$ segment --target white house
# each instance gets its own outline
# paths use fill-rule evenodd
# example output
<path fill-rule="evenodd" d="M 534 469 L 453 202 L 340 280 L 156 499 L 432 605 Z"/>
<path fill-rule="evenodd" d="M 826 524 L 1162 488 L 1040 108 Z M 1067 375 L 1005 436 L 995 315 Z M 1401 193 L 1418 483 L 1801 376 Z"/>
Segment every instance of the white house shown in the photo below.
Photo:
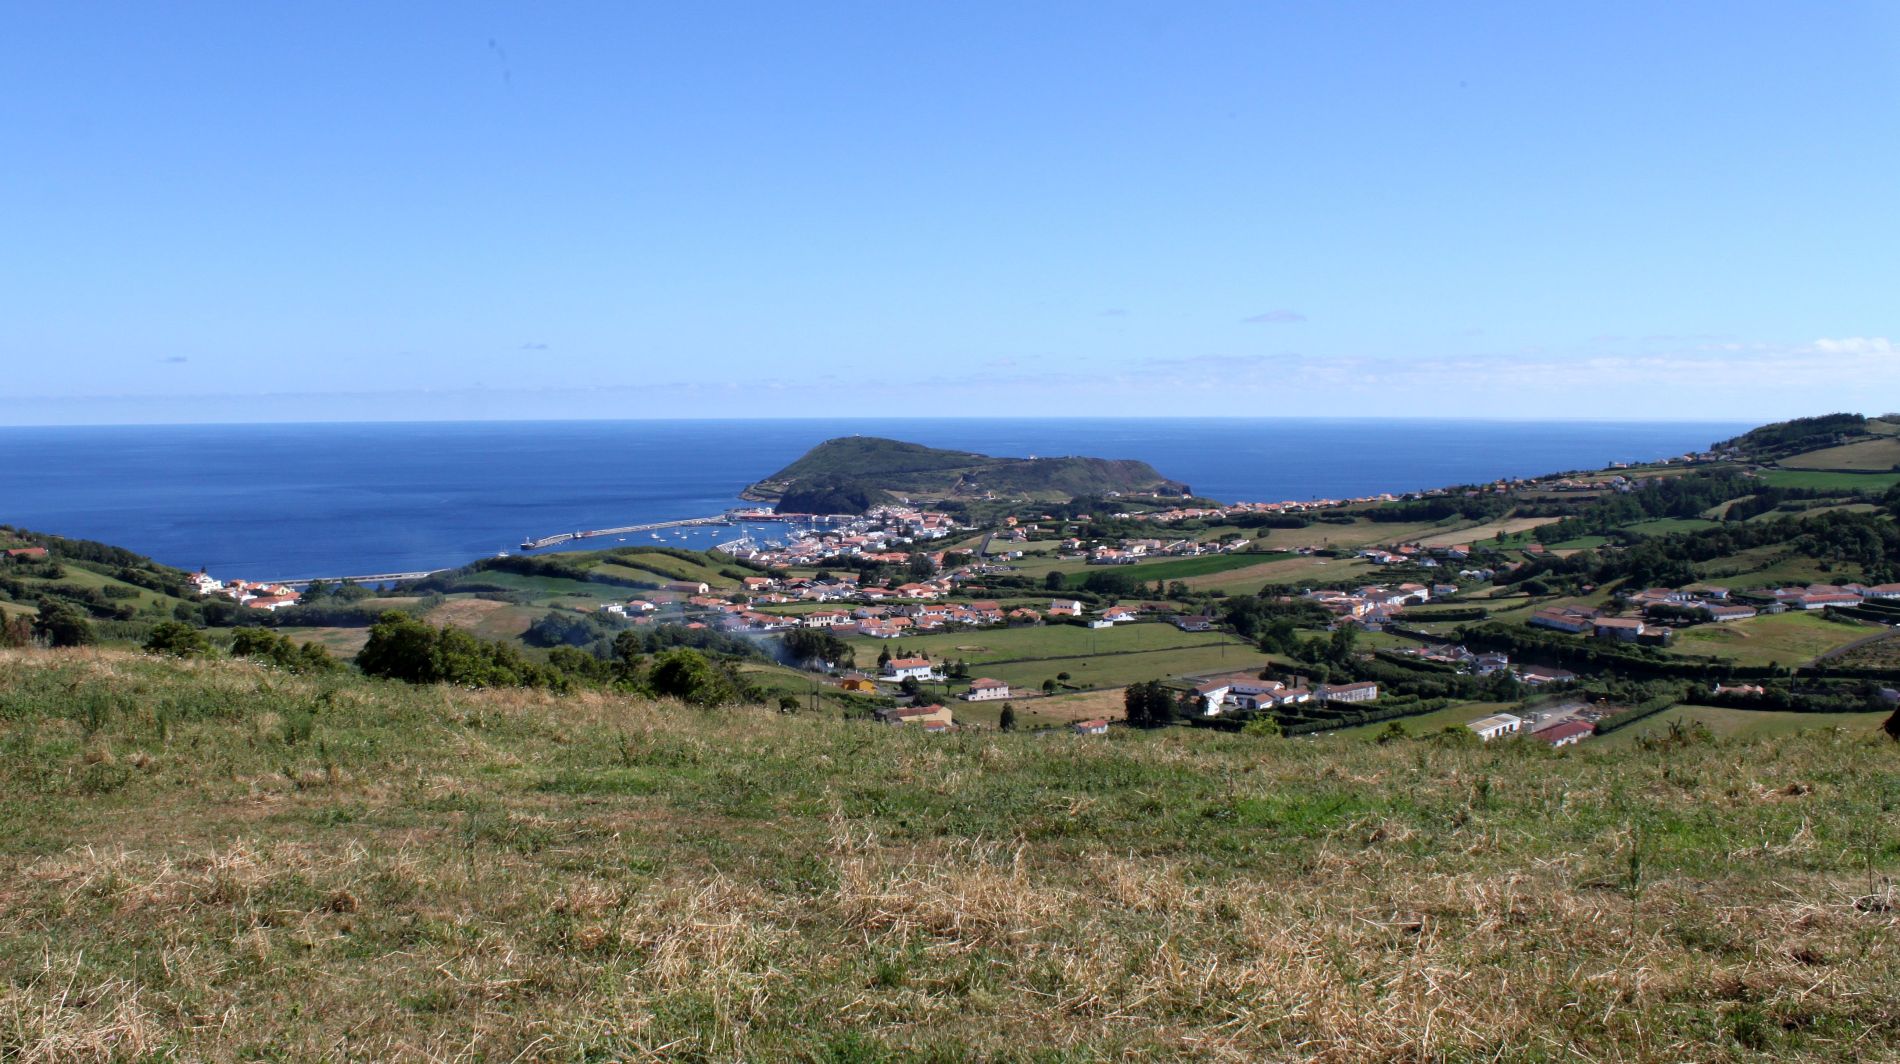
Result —
<path fill-rule="evenodd" d="M 1522 719 L 1512 714 L 1505 713 L 1490 716 L 1470 722 L 1466 726 L 1486 742 L 1500 737 L 1518 732 L 1524 723 Z"/>
<path fill-rule="evenodd" d="M 979 701 L 1003 699 L 1009 698 L 1011 694 L 1010 686 L 1005 682 L 989 678 L 980 678 L 973 681 L 964 697 L 968 701 Z"/>
<path fill-rule="evenodd" d="M 901 681 L 906 678 L 925 680 L 933 678 L 932 662 L 925 658 L 894 658 L 884 664 L 881 671 L 884 678 Z"/>

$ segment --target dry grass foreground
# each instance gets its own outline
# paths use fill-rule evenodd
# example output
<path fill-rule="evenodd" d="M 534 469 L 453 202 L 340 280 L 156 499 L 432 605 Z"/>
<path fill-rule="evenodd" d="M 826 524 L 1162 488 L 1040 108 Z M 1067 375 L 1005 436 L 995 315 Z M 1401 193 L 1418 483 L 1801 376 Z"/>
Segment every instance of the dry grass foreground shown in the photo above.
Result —
<path fill-rule="evenodd" d="M 0 653 L 0 1050 L 3 1060 L 1098 1060 L 1872 1060 L 1900 1056 L 1900 972 L 1892 872 L 1900 853 L 1900 753 L 1884 740 L 1835 733 L 1558 755 L 1520 745 L 1314 744 L 1194 732 L 946 736 L 753 710 L 708 712 L 608 698 L 418 689 L 353 680 L 308 683 L 233 663 L 179 664 L 108 652 Z"/>

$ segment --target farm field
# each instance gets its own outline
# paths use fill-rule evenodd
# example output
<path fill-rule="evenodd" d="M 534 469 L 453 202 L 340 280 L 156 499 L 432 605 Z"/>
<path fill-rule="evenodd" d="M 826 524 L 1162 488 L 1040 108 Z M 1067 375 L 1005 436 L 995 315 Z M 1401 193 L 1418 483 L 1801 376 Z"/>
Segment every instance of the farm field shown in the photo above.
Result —
<path fill-rule="evenodd" d="M 104 590 L 109 589 L 126 597 L 113 599 L 114 603 L 130 605 L 139 610 L 146 610 L 158 607 L 169 613 L 177 601 L 147 589 L 94 571 L 72 562 L 64 562 L 61 566 L 65 575 L 56 579 L 33 576 L 15 577 L 28 587 L 46 587 L 63 585 L 78 588 Z"/>
<path fill-rule="evenodd" d="M 1701 723 L 1718 737 L 1741 739 L 1773 738 L 1811 729 L 1840 728 L 1854 735 L 1868 735 L 1876 732 L 1887 717 L 1885 713 L 1804 713 L 1750 710 L 1682 704 L 1601 737 L 1588 740 L 1585 745 L 1603 744 L 1606 748 L 1633 745 L 1637 738 L 1666 734 L 1671 723 Z"/>
<path fill-rule="evenodd" d="M 843 638 L 853 649 L 861 666 L 871 667 L 881 651 L 927 654 L 934 662 L 960 659 L 975 665 L 1001 660 L 1073 657 L 1129 651 L 1147 651 L 1227 644 L 1245 646 L 1228 634 L 1184 632 L 1167 623 L 1140 622 L 1100 630 L 1065 624 L 981 629 L 908 636 L 888 641 L 852 635 Z"/>
<path fill-rule="evenodd" d="M 1301 547 L 1330 548 L 1357 548 L 1377 544 L 1409 542 L 1435 534 L 1447 534 L 1453 536 L 1448 542 L 1466 542 L 1456 537 L 1461 534 L 1460 530 L 1473 527 L 1471 522 L 1459 520 L 1447 522 L 1377 522 L 1358 517 L 1351 525 L 1316 521 L 1303 529 L 1267 529 L 1267 535 L 1256 540 L 1258 549 L 1289 550 Z"/>
<path fill-rule="evenodd" d="M 1798 665 L 1825 651 L 1878 632 L 1877 627 L 1856 622 L 1833 621 L 1809 612 L 1790 612 L 1776 615 L 1765 615 L 1725 624 L 1706 624 L 1679 631 L 1672 648 L 1676 653 L 1725 657 L 1744 665 L 1777 664 L 1787 668 Z"/>
<path fill-rule="evenodd" d="M 1809 488 L 1832 491 L 1880 493 L 1900 482 L 1900 473 L 1859 473 L 1788 469 L 1770 469 L 1760 474 L 1762 480 L 1770 486 L 1788 488 Z"/>
<path fill-rule="evenodd" d="M 322 645 L 335 657 L 342 660 L 353 659 L 368 641 L 369 627 L 310 627 L 288 626 L 273 630 L 297 643 L 316 643 Z"/>
<path fill-rule="evenodd" d="M 1242 643 L 1107 655 L 1070 657 L 981 666 L 981 675 L 999 679 L 1024 689 L 1039 689 L 1042 683 L 1064 672 L 1071 674 L 1068 683 L 1081 688 L 1121 687 L 1142 681 L 1224 672 L 1259 671 L 1279 660 Z"/>
<path fill-rule="evenodd" d="M 1831 572 L 1823 569 L 1819 560 L 1803 557 L 1788 557 L 1785 548 L 1778 544 L 1754 548 L 1696 564 L 1694 568 L 1701 578 L 1700 582 L 1740 590 L 1822 582 L 1837 582 L 1860 577 L 1858 571 L 1837 568 Z"/>
<path fill-rule="evenodd" d="M 1837 658 L 1829 659 L 1829 665 L 1850 668 L 1877 668 L 1900 669 L 1900 629 L 1890 629 L 1888 637 L 1856 648 Z"/>
<path fill-rule="evenodd" d="M 460 627 L 483 639 L 496 640 L 511 640 L 519 638 L 537 620 L 548 612 L 543 608 L 523 606 L 486 599 L 451 597 L 423 616 L 431 625 Z"/>
<path fill-rule="evenodd" d="M 1102 690 L 1049 696 L 1034 695 L 1014 697 L 1007 701 L 1015 708 L 1018 730 L 1063 726 L 1075 721 L 1097 718 L 1120 720 L 1125 717 L 1124 688 L 1116 687 Z M 995 728 L 1004 700 L 970 703 L 958 700 L 949 703 L 958 724 L 972 723 Z"/>
<path fill-rule="evenodd" d="M 1631 532 L 1649 536 L 1659 536 L 1699 531 L 1717 526 L 1717 522 L 1701 518 L 1660 518 L 1630 524 L 1622 527 Z"/>
<path fill-rule="evenodd" d="M 1492 540 L 1500 533 L 1508 537 L 1519 535 L 1546 524 L 1552 523 L 1559 519 L 1554 517 L 1517 517 L 1475 525 L 1468 525 L 1462 528 L 1417 538 L 1421 546 L 1448 546 Z"/>
<path fill-rule="evenodd" d="M 1143 582 L 1184 580 L 1243 569 L 1273 561 L 1301 557 L 1290 552 L 1274 551 L 1261 552 L 1255 551 L 1139 562 L 1131 566 L 1089 566 L 1068 575 L 1070 589 L 1080 588 L 1091 573 L 1106 571 L 1127 573 L 1132 579 Z"/>
<path fill-rule="evenodd" d="M 1599 548 L 1610 542 L 1608 536 L 1598 535 L 1586 535 L 1547 545 L 1552 551 L 1570 551 Z"/>
<path fill-rule="evenodd" d="M 1858 470 L 1888 472 L 1900 465 L 1900 438 L 1883 436 L 1789 457 L 1780 461 L 1778 465 L 1790 469 L 1813 470 Z"/>
<path fill-rule="evenodd" d="M 560 600 L 577 600 L 590 603 L 621 601 L 640 593 L 635 589 L 613 584 L 588 582 L 564 577 L 532 576 L 502 571 L 483 571 L 467 577 L 468 585 L 524 592 L 544 602 Z"/>
<path fill-rule="evenodd" d="M 1231 595 L 1253 594 L 1268 586 L 1297 586 L 1305 584 L 1326 584 L 1361 580 L 1378 568 L 1362 560 L 1297 555 L 1275 561 L 1269 561 L 1224 573 L 1192 578 L 1183 581 L 1192 590 L 1219 590 Z"/>

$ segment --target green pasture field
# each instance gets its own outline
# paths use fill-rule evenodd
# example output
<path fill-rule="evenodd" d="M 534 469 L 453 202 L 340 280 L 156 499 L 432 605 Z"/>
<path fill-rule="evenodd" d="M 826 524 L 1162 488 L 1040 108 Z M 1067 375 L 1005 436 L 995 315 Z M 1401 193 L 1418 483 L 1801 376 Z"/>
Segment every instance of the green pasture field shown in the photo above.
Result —
<path fill-rule="evenodd" d="M 1797 666 L 1828 650 L 1879 632 L 1879 627 L 1858 622 L 1829 620 L 1817 613 L 1793 611 L 1775 615 L 1764 615 L 1733 622 L 1701 625 L 1678 631 L 1671 651 L 1681 654 L 1721 656 L 1743 665 L 1777 664 L 1784 667 Z"/>
<path fill-rule="evenodd" d="M 639 594 L 638 590 L 619 585 L 577 580 L 564 577 L 532 576 L 502 571 L 485 571 L 471 575 L 466 579 L 469 584 L 522 592 L 546 601 L 562 598 L 570 598 L 596 602 L 621 601 Z"/>
<path fill-rule="evenodd" d="M 1872 472 L 1862 473 L 1788 469 L 1770 469 L 1760 474 L 1762 480 L 1771 486 L 1785 488 L 1809 488 L 1819 490 L 1879 494 L 1900 483 L 1900 473 L 1884 473 Z"/>
<path fill-rule="evenodd" d="M 1900 465 L 1900 439 L 1890 435 L 1869 439 L 1865 439 L 1839 446 L 1805 453 L 1781 459 L 1778 464 L 1785 469 L 1818 470 L 1852 470 L 1882 472 L 1890 472 Z"/>
<path fill-rule="evenodd" d="M 1648 536 L 1659 536 L 1698 531 L 1716 526 L 1717 522 L 1701 518 L 1660 518 L 1623 525 L 1627 531 Z"/>
<path fill-rule="evenodd" d="M 1299 556 L 1290 552 L 1273 551 L 1207 555 L 1139 562 L 1130 566 L 1087 566 L 1068 575 L 1069 586 L 1073 589 L 1082 587 L 1090 574 L 1101 571 L 1126 572 L 1134 579 L 1143 582 L 1187 580 L 1246 568 Z"/>
<path fill-rule="evenodd" d="M 1887 717 L 1886 713 L 1805 713 L 1740 709 L 1682 704 L 1596 739 L 1587 740 L 1587 744 L 1603 744 L 1606 748 L 1632 745 L 1637 738 L 1665 735 L 1671 724 L 1701 723 L 1719 738 L 1760 739 L 1784 736 L 1805 730 L 1839 728 L 1852 735 L 1873 736 Z"/>
<path fill-rule="evenodd" d="M 590 568 L 640 579 L 656 580 L 660 582 L 675 581 L 705 582 L 715 588 L 730 588 L 738 586 L 739 582 L 719 571 L 719 566 L 713 563 L 689 561 L 654 551 L 629 548 L 597 555 Z"/>
<path fill-rule="evenodd" d="M 122 588 L 136 593 L 132 596 L 109 600 L 116 604 L 132 605 L 137 610 L 148 612 L 161 612 L 169 616 L 180 600 L 147 589 L 94 571 L 72 560 L 60 560 L 59 564 L 65 575 L 58 579 L 27 576 L 15 577 L 29 587 L 48 587 L 60 585 L 89 589 Z"/>
<path fill-rule="evenodd" d="M 1228 634 L 1183 632 L 1171 625 L 1157 622 L 1142 622 L 1095 630 L 1067 624 L 989 628 L 905 636 L 890 641 L 855 635 L 843 637 L 855 652 L 860 665 L 872 665 L 882 649 L 927 654 L 933 661 L 964 660 L 974 666 L 1000 660 L 1062 658 L 1133 651 L 1149 651 L 1225 645 L 1246 646 Z"/>
<path fill-rule="evenodd" d="M 1812 558 L 1789 555 L 1784 545 L 1772 544 L 1696 564 L 1694 568 L 1702 583 L 1723 586 L 1738 590 L 1773 588 L 1795 584 L 1836 583 L 1859 578 L 1861 574 L 1855 566 L 1838 566 L 1824 570 L 1822 562 Z"/>
<path fill-rule="evenodd" d="M 1192 578 L 1184 581 L 1193 590 L 1219 590 L 1231 595 L 1253 594 L 1268 586 L 1291 587 L 1377 579 L 1372 575 L 1379 568 L 1363 560 L 1296 555 L 1289 558 L 1264 562 L 1224 573 Z"/>
<path fill-rule="evenodd" d="M 1009 663 L 993 663 L 971 668 L 976 672 L 1027 689 L 1039 689 L 1044 680 L 1055 679 L 1059 673 L 1068 672 L 1072 677 L 1067 683 L 1079 688 L 1119 687 L 1143 681 L 1233 671 L 1256 672 L 1280 661 L 1245 644 L 1227 644 L 1130 653 L 1088 655 Z"/>
<path fill-rule="evenodd" d="M 1746 519 L 1748 523 L 1770 521 L 1786 517 L 1803 517 L 1816 515 L 1832 511 L 1858 512 L 1865 513 L 1877 512 L 1882 508 L 1874 503 L 1839 503 L 1820 505 L 1797 511 L 1772 510 Z"/>

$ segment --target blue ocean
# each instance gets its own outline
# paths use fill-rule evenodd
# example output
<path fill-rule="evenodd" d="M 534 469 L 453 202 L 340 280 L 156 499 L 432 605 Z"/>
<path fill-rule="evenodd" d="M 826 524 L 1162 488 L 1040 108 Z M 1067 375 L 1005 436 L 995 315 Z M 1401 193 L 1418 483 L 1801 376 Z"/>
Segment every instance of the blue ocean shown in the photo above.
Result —
<path fill-rule="evenodd" d="M 44 428 L 0 428 L 0 524 L 124 545 L 173 566 L 208 569 L 221 578 L 286 579 L 434 569 L 517 548 L 522 539 L 560 532 L 709 515 L 739 504 L 736 493 L 828 438 L 860 433 L 999 455 L 1077 455 L 1139 459 L 1215 499 L 1268 501 L 1391 492 L 1659 458 L 1698 449 L 1750 427 L 1742 423 L 1269 419 L 1071 419 L 1051 418 L 397 423 Z M 629 536 L 628 542 L 704 548 L 735 534 L 724 528 Z M 578 550 L 614 546 L 612 537 L 582 541 Z"/>

